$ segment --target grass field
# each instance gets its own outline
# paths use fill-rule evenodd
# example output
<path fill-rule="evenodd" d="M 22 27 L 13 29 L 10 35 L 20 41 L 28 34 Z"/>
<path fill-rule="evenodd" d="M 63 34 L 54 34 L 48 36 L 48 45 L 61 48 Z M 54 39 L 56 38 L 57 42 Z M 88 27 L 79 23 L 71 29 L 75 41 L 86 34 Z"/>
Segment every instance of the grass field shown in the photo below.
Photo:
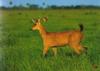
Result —
<path fill-rule="evenodd" d="M 100 10 L 94 9 L 71 9 L 67 10 L 3 10 L 1 11 L 0 9 L 0 13 L 2 13 L 2 22 L 0 25 L 0 26 L 2 26 L 1 32 L 2 30 L 2 40 L 0 43 L 0 71 L 100 71 L 100 29 Z M 78 24 L 82 23 L 84 26 L 84 36 L 85 36 L 82 42 L 82 44 L 88 48 L 87 54 L 84 53 L 79 56 L 73 54 L 73 50 L 68 46 L 63 46 L 60 48 L 58 48 L 58 53 L 56 57 L 54 57 L 51 50 L 50 49 L 48 55 L 45 59 L 42 55 L 43 46 L 41 36 L 40 36 L 38 31 L 32 31 L 31 29 L 33 24 L 31 20 L 33 18 L 43 17 L 46 16 L 48 17 L 48 22 L 43 22 L 42 24 L 46 29 L 49 32 L 57 32 L 61 31 L 70 30 L 79 29 L 79 28 Z M 61 48 L 64 47 L 66 48 Z"/>

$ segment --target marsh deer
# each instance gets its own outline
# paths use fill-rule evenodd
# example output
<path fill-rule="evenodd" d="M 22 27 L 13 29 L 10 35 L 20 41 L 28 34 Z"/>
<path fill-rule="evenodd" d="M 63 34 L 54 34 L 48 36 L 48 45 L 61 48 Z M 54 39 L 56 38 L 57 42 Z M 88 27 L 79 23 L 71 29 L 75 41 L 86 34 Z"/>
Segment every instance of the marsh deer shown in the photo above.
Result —
<path fill-rule="evenodd" d="M 32 25 L 32 30 L 38 30 L 42 38 L 44 47 L 43 52 L 44 57 L 47 53 L 49 48 L 53 48 L 52 49 L 54 53 L 55 56 L 57 53 L 57 48 L 59 48 L 54 46 L 59 46 L 68 45 L 72 48 L 73 48 L 76 53 L 78 54 L 82 53 L 80 52 L 84 50 L 84 48 L 80 43 L 83 37 L 83 32 L 82 34 L 83 29 L 83 25 L 82 24 L 78 25 L 80 26 L 80 29 L 76 30 L 72 30 L 63 32 L 47 32 L 45 28 L 42 26 L 41 21 L 47 21 L 48 20 L 45 16 L 44 18 L 33 20 L 32 20 L 34 23 L 33 27 Z"/>

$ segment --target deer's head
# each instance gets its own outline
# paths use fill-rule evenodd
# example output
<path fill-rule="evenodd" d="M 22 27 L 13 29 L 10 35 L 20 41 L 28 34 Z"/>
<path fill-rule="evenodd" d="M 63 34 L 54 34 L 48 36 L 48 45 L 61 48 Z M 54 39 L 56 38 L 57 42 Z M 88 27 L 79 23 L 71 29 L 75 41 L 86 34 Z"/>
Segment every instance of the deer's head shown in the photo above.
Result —
<path fill-rule="evenodd" d="M 42 25 L 41 24 L 42 21 L 46 22 L 48 19 L 47 17 L 43 17 L 45 18 L 36 19 L 32 19 L 32 20 L 34 24 L 32 27 L 32 30 L 39 30 Z"/>

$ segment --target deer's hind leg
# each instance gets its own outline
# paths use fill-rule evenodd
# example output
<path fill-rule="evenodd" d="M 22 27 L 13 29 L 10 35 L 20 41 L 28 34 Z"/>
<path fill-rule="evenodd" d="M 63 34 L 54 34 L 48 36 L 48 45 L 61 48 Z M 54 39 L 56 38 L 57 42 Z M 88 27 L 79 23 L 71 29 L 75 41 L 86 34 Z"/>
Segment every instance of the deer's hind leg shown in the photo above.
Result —
<path fill-rule="evenodd" d="M 78 55 L 81 53 L 79 49 L 78 49 L 76 45 L 73 45 L 71 46 Z"/>
<path fill-rule="evenodd" d="M 70 45 L 74 50 L 77 54 L 81 54 L 81 52 L 83 52 L 85 50 L 83 46 L 79 43 L 71 43 Z"/>
<path fill-rule="evenodd" d="M 81 54 L 82 47 L 77 43 L 71 43 L 69 44 L 71 48 L 72 47 L 77 54 Z"/>

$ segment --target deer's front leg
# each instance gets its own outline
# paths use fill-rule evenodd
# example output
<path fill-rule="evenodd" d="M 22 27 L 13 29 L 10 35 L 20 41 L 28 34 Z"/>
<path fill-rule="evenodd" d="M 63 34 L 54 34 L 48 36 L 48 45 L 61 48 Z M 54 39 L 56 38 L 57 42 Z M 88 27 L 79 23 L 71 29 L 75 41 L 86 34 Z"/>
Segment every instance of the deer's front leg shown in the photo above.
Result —
<path fill-rule="evenodd" d="M 49 48 L 47 45 L 44 45 L 43 54 L 43 56 L 46 56 Z"/>
<path fill-rule="evenodd" d="M 57 54 L 57 48 L 52 48 L 52 50 L 54 54 L 55 57 Z"/>

